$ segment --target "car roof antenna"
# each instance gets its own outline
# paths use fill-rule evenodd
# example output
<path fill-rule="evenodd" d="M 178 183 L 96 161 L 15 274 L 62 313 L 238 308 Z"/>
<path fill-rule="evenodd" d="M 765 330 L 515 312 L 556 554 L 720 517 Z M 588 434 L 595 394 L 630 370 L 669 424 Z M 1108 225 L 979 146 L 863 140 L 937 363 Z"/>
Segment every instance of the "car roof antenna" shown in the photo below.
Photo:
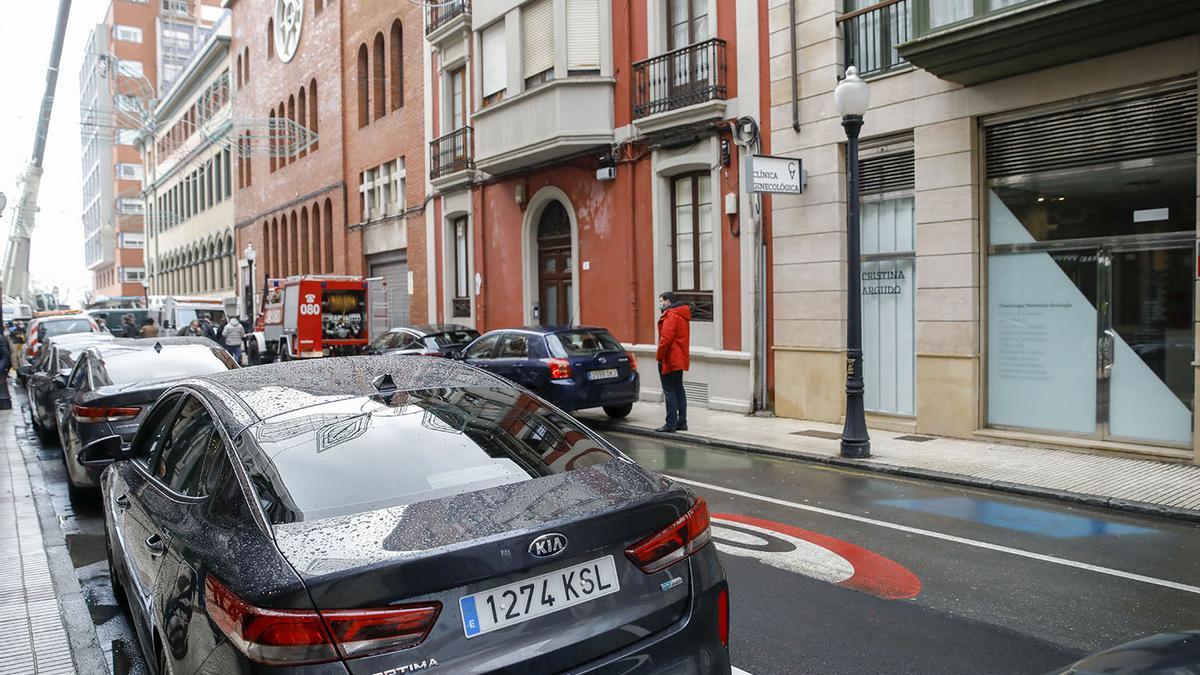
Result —
<path fill-rule="evenodd" d="M 154 350 L 158 353 L 161 353 L 163 347 L 162 346 L 161 342 L 157 341 L 156 342 L 154 346 Z"/>
<path fill-rule="evenodd" d="M 397 387 L 391 375 L 385 373 L 375 378 L 372 383 L 376 390 L 382 395 L 387 396 L 396 393 Z"/>

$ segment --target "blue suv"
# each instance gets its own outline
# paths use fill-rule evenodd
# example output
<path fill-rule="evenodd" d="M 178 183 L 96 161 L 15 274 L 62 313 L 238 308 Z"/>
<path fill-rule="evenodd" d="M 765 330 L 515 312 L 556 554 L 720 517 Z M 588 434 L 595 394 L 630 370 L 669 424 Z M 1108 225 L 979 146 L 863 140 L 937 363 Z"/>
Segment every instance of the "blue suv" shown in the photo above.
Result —
<path fill-rule="evenodd" d="M 536 393 L 565 411 L 601 407 L 610 417 L 623 418 L 629 414 L 639 395 L 639 380 L 635 358 L 606 329 L 594 327 L 541 326 L 516 329 L 502 329 L 489 332 L 476 339 L 462 351 L 460 358 L 465 362 L 506 378 Z"/>

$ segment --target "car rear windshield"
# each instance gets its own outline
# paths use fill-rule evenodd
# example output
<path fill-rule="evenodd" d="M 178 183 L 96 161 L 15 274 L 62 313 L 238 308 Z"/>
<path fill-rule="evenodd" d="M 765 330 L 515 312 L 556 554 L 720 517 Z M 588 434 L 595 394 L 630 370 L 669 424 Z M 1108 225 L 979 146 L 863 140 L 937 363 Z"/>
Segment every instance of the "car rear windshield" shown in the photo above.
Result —
<path fill-rule="evenodd" d="M 458 331 L 450 331 L 428 335 L 425 337 L 426 345 L 432 348 L 442 348 L 457 345 L 464 345 L 474 340 L 480 335 L 477 331 L 469 330 L 460 330 Z"/>
<path fill-rule="evenodd" d="M 546 337 L 552 356 L 563 358 L 570 356 L 587 356 L 603 352 L 624 351 L 620 343 L 607 330 L 591 330 L 582 329 L 552 334 Z"/>
<path fill-rule="evenodd" d="M 163 348 L 160 353 L 150 347 L 140 347 L 107 352 L 97 367 L 99 381 L 105 385 L 120 385 L 138 382 L 152 382 L 186 378 L 226 371 L 238 367 L 225 350 L 215 346 L 210 348 L 203 345 L 182 345 Z"/>
<path fill-rule="evenodd" d="M 68 320 L 48 321 L 41 324 L 39 332 L 46 337 L 50 337 L 67 334 L 89 332 L 92 330 L 90 321 L 86 319 L 76 319 L 72 320 Z"/>
<path fill-rule="evenodd" d="M 526 394 L 513 389 L 470 388 L 400 392 L 391 397 L 353 397 L 271 417 L 251 429 L 263 451 L 245 461 L 260 501 L 272 521 L 276 524 L 346 515 L 476 491 L 596 465 L 617 458 L 601 440 L 573 420 Z"/>
<path fill-rule="evenodd" d="M 126 314 L 132 315 L 134 321 L 134 325 L 140 329 L 144 323 L 146 318 L 150 316 L 149 310 L 141 309 L 112 309 L 114 310 L 96 311 L 89 312 L 94 319 L 104 318 L 108 332 L 116 334 L 118 330 L 123 330 L 123 319 Z"/>

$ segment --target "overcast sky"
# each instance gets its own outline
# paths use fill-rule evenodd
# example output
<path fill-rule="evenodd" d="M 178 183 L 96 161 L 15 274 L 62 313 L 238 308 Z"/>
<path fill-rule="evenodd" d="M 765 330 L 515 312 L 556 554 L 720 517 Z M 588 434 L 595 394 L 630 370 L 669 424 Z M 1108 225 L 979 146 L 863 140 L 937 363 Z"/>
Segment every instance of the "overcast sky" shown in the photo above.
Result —
<path fill-rule="evenodd" d="M 73 0 L 45 155 L 36 228 L 32 236 L 31 275 L 35 288 L 60 287 L 60 299 L 78 307 L 84 290 L 90 287 L 90 275 L 83 267 L 83 233 L 81 217 L 81 155 L 78 90 L 83 51 L 90 30 L 104 18 L 110 0 Z M 6 247 L 15 205 L 20 195 L 19 179 L 30 159 L 58 6 L 57 0 L 40 0 L 24 3 L 0 24 L 0 63 L 5 63 L 3 104 L 0 108 L 0 190 L 9 198 L 0 229 Z"/>

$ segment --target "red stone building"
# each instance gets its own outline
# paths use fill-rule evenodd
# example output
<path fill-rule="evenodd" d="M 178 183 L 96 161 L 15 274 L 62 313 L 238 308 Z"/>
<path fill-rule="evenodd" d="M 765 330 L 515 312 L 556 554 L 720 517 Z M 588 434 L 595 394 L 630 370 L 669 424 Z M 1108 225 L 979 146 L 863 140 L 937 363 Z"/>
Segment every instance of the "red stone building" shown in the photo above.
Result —
<path fill-rule="evenodd" d="M 692 368 L 684 380 L 693 404 L 747 412 L 767 401 L 769 306 L 765 265 L 770 230 L 759 201 L 741 186 L 744 154 L 764 151 L 769 137 L 765 19 L 768 4 L 762 0 L 652 0 L 630 3 L 607 0 L 465 0 L 432 8 L 425 19 L 430 62 L 429 105 L 431 216 L 427 224 L 434 279 L 428 290 L 432 317 L 488 329 L 529 323 L 605 325 L 642 360 L 646 399 L 659 393 L 653 367 L 658 293 L 671 289 L 694 305 Z"/>
<path fill-rule="evenodd" d="M 299 0 L 231 0 L 226 4 L 233 10 L 234 117 L 232 134 L 240 156 L 235 202 L 239 252 L 254 246 L 256 289 L 261 289 L 264 278 L 310 273 L 369 274 L 387 277 L 393 322 L 425 320 L 424 297 L 410 307 L 408 289 L 425 281 L 420 264 L 408 265 L 408 247 L 423 247 L 423 182 L 409 183 L 405 175 L 424 175 L 419 10 L 409 3 L 382 4 L 361 0 L 334 2 Z M 359 76 L 366 87 L 369 110 L 359 123 L 357 104 Z"/>

